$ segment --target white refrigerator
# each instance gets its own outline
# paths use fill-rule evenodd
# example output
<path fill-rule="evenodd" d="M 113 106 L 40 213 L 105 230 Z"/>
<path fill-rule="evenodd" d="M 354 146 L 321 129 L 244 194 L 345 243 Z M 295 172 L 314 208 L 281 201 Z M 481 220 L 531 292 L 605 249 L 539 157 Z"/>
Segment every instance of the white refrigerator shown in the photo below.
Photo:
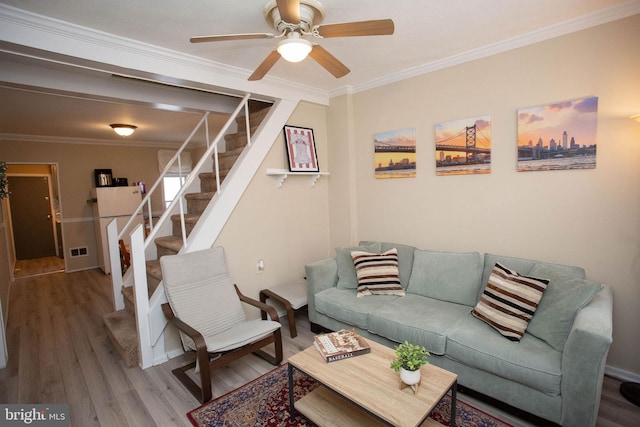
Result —
<path fill-rule="evenodd" d="M 92 189 L 92 193 L 94 216 L 94 222 L 96 230 L 96 235 L 99 267 L 107 274 L 111 273 L 110 265 L 107 234 L 106 227 L 113 219 L 117 219 L 117 225 L 118 233 L 120 233 L 133 213 L 140 204 L 142 200 L 142 195 L 139 186 L 124 186 L 120 187 L 100 187 Z M 136 216 L 134 224 L 125 235 L 123 239 L 126 245 L 130 246 L 130 239 L 129 234 L 137 225 L 143 223 L 143 217 L 141 213 Z"/>

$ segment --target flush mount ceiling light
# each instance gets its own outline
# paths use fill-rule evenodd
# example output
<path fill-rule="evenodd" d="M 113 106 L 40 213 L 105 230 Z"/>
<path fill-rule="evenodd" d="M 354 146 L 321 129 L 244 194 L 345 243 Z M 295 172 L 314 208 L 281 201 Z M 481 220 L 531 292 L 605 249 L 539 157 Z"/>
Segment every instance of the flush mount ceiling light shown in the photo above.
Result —
<path fill-rule="evenodd" d="M 283 58 L 289 62 L 299 62 L 306 58 L 312 48 L 312 44 L 307 40 L 300 38 L 300 34 L 294 31 L 287 34 L 287 39 L 283 40 L 278 44 L 277 51 Z"/>
<path fill-rule="evenodd" d="M 110 127 L 119 135 L 124 137 L 126 136 L 130 136 L 137 128 L 137 126 L 125 124 L 110 124 Z"/>

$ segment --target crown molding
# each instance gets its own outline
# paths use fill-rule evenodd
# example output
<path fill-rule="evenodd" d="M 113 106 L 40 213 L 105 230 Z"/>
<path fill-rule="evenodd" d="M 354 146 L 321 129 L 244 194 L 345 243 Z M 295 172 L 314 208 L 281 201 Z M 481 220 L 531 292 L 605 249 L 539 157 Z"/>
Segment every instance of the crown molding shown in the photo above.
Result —
<path fill-rule="evenodd" d="M 191 75 L 187 79 L 212 84 L 220 88 L 221 92 L 230 91 L 234 93 L 249 92 L 280 98 L 297 99 L 327 105 L 331 97 L 360 92 L 515 49 L 634 15 L 640 13 L 640 0 L 629 0 L 617 5 L 561 23 L 548 26 L 528 33 L 387 75 L 361 84 L 344 86 L 331 91 L 322 90 L 269 75 L 259 82 L 246 82 L 251 71 L 111 34 L 0 4 L 0 39 L 21 45 L 24 40 L 37 40 L 25 45 L 38 49 L 81 58 L 87 56 L 77 53 L 80 51 L 94 55 L 90 60 L 108 63 L 102 54 L 116 58 L 128 57 L 135 58 L 133 66 L 121 62 L 117 65 L 136 69 L 146 59 L 172 65 L 176 72 Z M 217 77 L 215 82 L 208 81 L 212 76 Z"/>
<path fill-rule="evenodd" d="M 328 91 L 274 77 L 270 77 L 252 83 L 248 79 L 252 71 L 127 38 L 30 12 L 0 3 L 0 40 L 20 46 L 37 49 L 46 56 L 37 58 L 61 64 L 103 71 L 102 64 L 111 67 L 121 67 L 144 72 L 157 73 L 157 69 L 164 69 L 173 78 L 199 82 L 219 88 L 219 93 L 234 96 L 250 93 L 269 97 L 302 100 L 328 105 Z M 22 53 L 18 51 L 14 54 L 33 57 L 33 53 Z M 47 57 L 46 52 L 54 53 Z"/>
<path fill-rule="evenodd" d="M 126 140 L 117 140 L 89 138 L 63 137 L 19 134 L 0 133 L 0 142 L 5 141 L 48 143 L 85 145 L 118 146 L 133 148 L 145 147 L 150 148 L 160 148 L 175 149 L 180 147 L 181 143 L 144 141 L 127 138 Z"/>
<path fill-rule="evenodd" d="M 353 86 L 346 86 L 330 92 L 330 97 L 360 92 L 429 73 L 512 50 L 593 27 L 599 25 L 632 16 L 640 13 L 640 0 L 629 0 L 623 3 L 577 18 L 552 25 L 518 36 L 507 39 L 445 58 L 387 75 L 365 83 Z"/>

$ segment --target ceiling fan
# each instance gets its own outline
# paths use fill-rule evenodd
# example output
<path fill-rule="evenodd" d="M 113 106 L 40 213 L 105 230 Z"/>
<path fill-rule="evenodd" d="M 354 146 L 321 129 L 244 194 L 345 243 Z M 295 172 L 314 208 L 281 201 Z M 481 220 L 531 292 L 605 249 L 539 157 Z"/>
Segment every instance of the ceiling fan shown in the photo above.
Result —
<path fill-rule="evenodd" d="M 277 33 L 255 33 L 197 36 L 190 38 L 191 43 L 213 42 L 222 41 L 260 39 L 282 38 L 276 49 L 269 54 L 247 80 L 261 80 L 281 57 L 290 62 L 298 62 L 309 56 L 330 73 L 337 78 L 343 77 L 351 71 L 346 66 L 320 45 L 309 41 L 304 37 L 325 38 L 383 35 L 390 35 L 394 33 L 394 24 L 391 19 L 373 20 L 323 25 L 319 25 L 324 17 L 324 8 L 320 3 L 314 0 L 273 0 L 267 4 L 263 11 L 265 18 Z"/>

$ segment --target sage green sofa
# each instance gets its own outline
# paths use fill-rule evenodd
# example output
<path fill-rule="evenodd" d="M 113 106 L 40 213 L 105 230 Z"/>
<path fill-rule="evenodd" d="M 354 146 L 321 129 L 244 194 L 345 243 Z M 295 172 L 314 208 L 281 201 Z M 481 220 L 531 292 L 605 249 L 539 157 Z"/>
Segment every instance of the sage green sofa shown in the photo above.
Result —
<path fill-rule="evenodd" d="M 592 426 L 596 424 L 606 359 L 612 340 L 612 292 L 608 286 L 585 280 L 585 269 L 492 254 L 427 251 L 410 246 L 383 242 L 361 242 L 358 248 L 336 248 L 336 256 L 306 265 L 308 292 L 308 314 L 314 332 L 355 327 L 363 336 L 391 347 L 405 341 L 425 346 L 430 353 L 430 363 L 456 373 L 460 385 L 552 422 L 565 426 Z M 521 274 L 550 280 L 537 309 L 520 341 L 510 341 L 489 325 L 470 313 L 480 298 L 496 262 Z M 379 254 L 392 248 L 397 248 L 399 278 L 406 295 L 376 295 L 357 297 L 357 280 L 350 252 L 357 249 Z"/>

